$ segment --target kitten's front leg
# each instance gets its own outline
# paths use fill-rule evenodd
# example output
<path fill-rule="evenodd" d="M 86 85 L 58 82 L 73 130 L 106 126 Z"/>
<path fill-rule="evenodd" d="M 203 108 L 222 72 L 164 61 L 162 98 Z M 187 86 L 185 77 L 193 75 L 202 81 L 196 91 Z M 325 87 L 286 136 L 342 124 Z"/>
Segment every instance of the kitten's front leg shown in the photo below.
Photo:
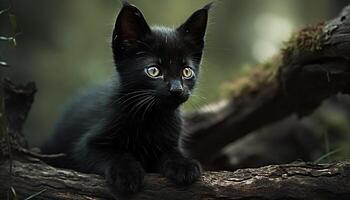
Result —
<path fill-rule="evenodd" d="M 123 155 L 114 160 L 105 168 L 105 176 L 108 185 L 110 189 L 113 193 L 120 194 L 130 194 L 138 192 L 142 189 L 142 185 L 144 178 L 145 173 L 143 168 L 139 162 L 131 155 Z"/>
<path fill-rule="evenodd" d="M 196 181 L 201 176 L 202 170 L 200 163 L 198 161 L 182 156 L 180 152 L 175 152 L 168 154 L 164 155 L 164 158 L 161 164 L 161 172 L 162 174 L 173 182 L 179 185 L 187 185 L 192 183 Z"/>

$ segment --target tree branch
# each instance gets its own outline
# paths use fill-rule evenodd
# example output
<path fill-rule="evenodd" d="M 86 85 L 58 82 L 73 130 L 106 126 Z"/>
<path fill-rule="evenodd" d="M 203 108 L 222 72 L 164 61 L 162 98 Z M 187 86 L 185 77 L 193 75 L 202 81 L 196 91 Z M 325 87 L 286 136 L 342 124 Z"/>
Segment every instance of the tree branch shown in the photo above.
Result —
<path fill-rule="evenodd" d="M 223 147 L 264 126 L 268 125 L 291 115 L 296 114 L 300 117 L 310 114 L 328 97 L 341 93 L 350 94 L 350 5 L 336 18 L 331 21 L 308 27 L 294 34 L 281 53 L 269 62 L 257 68 L 250 74 L 228 85 L 229 99 L 213 109 L 207 109 L 188 115 L 186 121 L 189 132 L 188 141 L 183 145 L 190 155 L 196 158 L 210 168 L 215 164 L 215 160 Z"/>

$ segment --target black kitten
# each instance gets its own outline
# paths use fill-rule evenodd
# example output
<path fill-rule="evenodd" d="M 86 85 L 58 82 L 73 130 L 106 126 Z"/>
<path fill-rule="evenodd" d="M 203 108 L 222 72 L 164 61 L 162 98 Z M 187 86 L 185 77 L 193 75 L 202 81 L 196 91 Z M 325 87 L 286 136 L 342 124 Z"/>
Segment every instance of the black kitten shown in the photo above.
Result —
<path fill-rule="evenodd" d="M 182 131 L 182 120 L 179 106 L 189 98 L 197 80 L 204 44 L 204 37 L 207 24 L 209 5 L 197 11 L 182 25 L 176 29 L 161 27 L 149 27 L 140 11 L 132 5 L 125 2 L 117 18 L 113 33 L 112 46 L 117 74 L 116 79 L 78 96 L 70 105 L 58 123 L 54 136 L 42 149 L 44 153 L 63 153 L 67 154 L 66 158 L 50 162 L 55 166 L 74 169 L 79 171 L 97 173 L 104 175 L 111 189 L 119 193 L 134 193 L 141 189 L 145 172 L 159 172 L 174 182 L 181 185 L 192 183 L 201 176 L 201 167 L 198 162 L 182 155 L 179 148 L 179 137 Z"/>

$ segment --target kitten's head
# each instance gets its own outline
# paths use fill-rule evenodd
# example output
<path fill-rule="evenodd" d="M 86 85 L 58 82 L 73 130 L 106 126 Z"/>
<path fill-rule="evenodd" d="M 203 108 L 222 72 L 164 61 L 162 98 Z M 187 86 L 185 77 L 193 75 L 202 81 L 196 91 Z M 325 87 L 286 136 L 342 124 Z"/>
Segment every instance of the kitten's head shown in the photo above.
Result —
<path fill-rule="evenodd" d="M 115 64 L 120 77 L 121 87 L 124 91 L 146 93 L 157 99 L 157 103 L 163 104 L 176 107 L 188 99 L 197 81 L 204 44 L 204 38 L 207 25 L 208 15 L 210 4 L 192 14 L 186 22 L 177 28 L 155 27 L 150 27 L 147 23 L 142 14 L 136 7 L 125 2 L 122 8 L 118 15 L 113 33 L 112 47 Z"/>

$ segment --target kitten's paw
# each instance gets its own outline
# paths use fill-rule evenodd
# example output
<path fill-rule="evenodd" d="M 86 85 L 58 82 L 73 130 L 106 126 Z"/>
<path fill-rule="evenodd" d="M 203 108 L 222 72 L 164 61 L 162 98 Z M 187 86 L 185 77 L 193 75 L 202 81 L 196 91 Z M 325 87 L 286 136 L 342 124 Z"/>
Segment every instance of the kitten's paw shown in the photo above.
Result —
<path fill-rule="evenodd" d="M 110 168 L 106 170 L 106 177 L 107 183 L 110 189 L 113 193 L 125 195 L 132 194 L 139 192 L 142 188 L 145 173 L 143 168 L 142 167 L 139 163 L 132 163 L 134 164 L 130 164 L 118 166 L 118 165 L 110 167 Z"/>
<path fill-rule="evenodd" d="M 196 181 L 201 175 L 202 171 L 201 166 L 198 161 L 189 159 L 182 158 L 182 159 L 169 160 L 165 161 L 163 165 L 162 170 L 163 175 L 175 183 L 179 185 L 185 185 L 190 184 Z"/>

